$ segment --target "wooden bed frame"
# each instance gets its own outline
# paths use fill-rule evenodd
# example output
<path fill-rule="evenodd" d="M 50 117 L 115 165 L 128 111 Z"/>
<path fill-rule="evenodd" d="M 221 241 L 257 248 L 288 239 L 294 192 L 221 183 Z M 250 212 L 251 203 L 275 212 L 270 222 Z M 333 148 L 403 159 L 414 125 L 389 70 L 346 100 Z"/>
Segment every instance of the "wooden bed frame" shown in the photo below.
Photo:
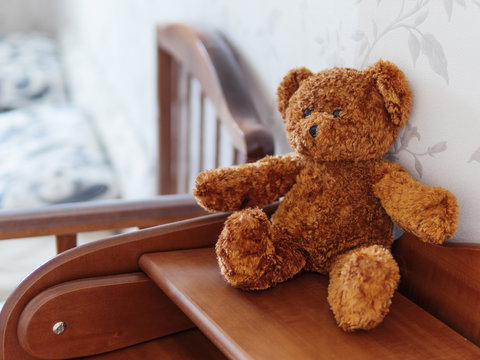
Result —
<path fill-rule="evenodd" d="M 7 360 L 88 358 L 103 359 L 221 359 L 226 357 L 237 359 L 379 358 L 388 359 L 478 359 L 480 355 L 480 246 L 463 244 L 428 245 L 407 233 L 394 243 L 393 251 L 401 267 L 402 281 L 393 301 L 391 312 L 379 327 L 370 332 L 344 333 L 336 326 L 326 301 L 327 277 L 307 273 L 267 291 L 245 292 L 230 287 L 221 279 L 212 249 L 228 214 L 217 214 L 187 219 L 205 214 L 189 195 L 166 195 L 147 201 L 116 201 L 99 204 L 63 205 L 40 211 L 0 212 L 1 239 L 50 234 L 72 242 L 77 232 L 137 226 L 141 228 L 165 224 L 89 243 L 62 253 L 32 273 L 8 299 L 0 315 L 0 357 Z M 178 131 L 188 119 L 188 85 L 175 85 L 190 74 L 198 79 L 206 96 L 211 98 L 220 121 L 230 129 L 236 162 L 256 159 L 273 151 L 272 139 L 260 122 L 244 86 L 242 73 L 225 41 L 217 34 L 180 25 L 158 28 L 159 62 L 159 99 L 161 118 L 160 154 L 169 154 L 168 159 L 162 157 L 161 188 L 164 193 L 180 192 L 187 168 L 179 157 L 189 152 L 175 150 L 175 144 L 184 143 Z M 266 208 L 268 213 L 276 209 L 274 204 Z"/>

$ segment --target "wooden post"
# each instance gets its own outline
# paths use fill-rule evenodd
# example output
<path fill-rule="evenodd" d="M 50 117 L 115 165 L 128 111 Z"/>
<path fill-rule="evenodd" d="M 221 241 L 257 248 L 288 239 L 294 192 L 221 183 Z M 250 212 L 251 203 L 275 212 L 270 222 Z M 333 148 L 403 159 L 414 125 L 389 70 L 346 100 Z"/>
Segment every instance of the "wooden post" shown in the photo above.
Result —
<path fill-rule="evenodd" d="M 75 247 L 77 246 L 77 234 L 64 234 L 62 235 L 56 235 L 56 240 L 57 254 L 59 254 L 65 251 Z"/>

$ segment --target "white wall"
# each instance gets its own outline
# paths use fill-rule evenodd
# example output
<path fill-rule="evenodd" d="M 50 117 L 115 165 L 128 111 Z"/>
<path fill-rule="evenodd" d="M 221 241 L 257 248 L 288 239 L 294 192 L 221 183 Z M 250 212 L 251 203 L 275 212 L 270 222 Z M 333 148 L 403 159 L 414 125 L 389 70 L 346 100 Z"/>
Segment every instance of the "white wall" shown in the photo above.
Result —
<path fill-rule="evenodd" d="M 269 102 L 266 107 L 266 116 L 272 119 L 278 152 L 289 150 L 283 128 L 274 103 L 276 87 L 285 73 L 293 66 L 307 65 L 317 69 L 336 64 L 341 60 L 341 64 L 352 63 L 354 56 L 354 48 L 348 49 L 341 59 L 323 55 L 324 50 L 321 42 L 331 43 L 338 37 L 348 37 L 355 28 L 357 18 L 353 0 L 339 3 L 310 2 L 238 0 L 233 1 L 211 0 L 204 1 L 192 0 L 169 1 L 105 0 L 98 2 L 86 0 L 71 0 L 61 3 L 61 32 L 66 51 L 70 58 L 70 69 L 75 69 L 71 75 L 76 79 L 73 88 L 75 101 L 94 108 L 97 113 L 101 113 L 100 127 L 109 144 L 118 143 L 118 137 L 123 139 L 121 147 L 110 149 L 115 162 L 126 164 L 118 166 L 122 184 L 127 197 L 149 196 L 154 190 L 153 182 L 147 183 L 146 179 L 154 179 L 156 144 L 155 52 L 154 28 L 157 23 L 184 22 L 204 25 L 221 31 L 241 55 L 244 65 L 252 69 L 254 76 Z M 301 23 L 297 30 L 291 31 L 291 25 Z M 99 69 L 98 74 L 89 74 L 91 69 Z M 126 157 L 136 158 L 133 164 Z"/>
<path fill-rule="evenodd" d="M 194 22 L 220 30 L 240 54 L 243 64 L 253 70 L 258 85 L 269 100 L 266 111 L 273 122 L 278 153 L 288 151 L 281 121 L 275 109 L 275 90 L 283 75 L 292 67 L 304 65 L 315 71 L 332 66 L 350 66 L 362 68 L 381 57 L 396 62 L 405 72 L 413 87 L 414 103 L 409 126 L 403 134 L 392 154 L 414 175 L 426 183 L 444 186 L 452 190 L 460 200 L 461 225 L 456 239 L 480 241 L 480 223 L 476 219 L 480 214 L 480 89 L 478 85 L 480 52 L 476 37 L 480 30 L 480 0 L 451 0 L 439 1 L 417 0 L 345 0 L 341 1 L 241 0 L 149 0 L 71 0 L 63 2 L 61 12 L 63 35 L 70 53 L 79 70 L 97 65 L 101 73 L 76 76 L 83 78 L 83 94 L 76 97 L 82 101 L 98 100 L 104 116 L 100 127 L 111 142 L 118 135 L 121 139 L 121 148 L 113 151 L 115 159 L 134 157 L 134 163 L 127 160 L 121 173 L 125 184 L 130 184 L 129 196 L 147 196 L 154 187 L 145 180 L 153 178 L 156 131 L 154 24 L 158 23 L 179 22 Z"/>

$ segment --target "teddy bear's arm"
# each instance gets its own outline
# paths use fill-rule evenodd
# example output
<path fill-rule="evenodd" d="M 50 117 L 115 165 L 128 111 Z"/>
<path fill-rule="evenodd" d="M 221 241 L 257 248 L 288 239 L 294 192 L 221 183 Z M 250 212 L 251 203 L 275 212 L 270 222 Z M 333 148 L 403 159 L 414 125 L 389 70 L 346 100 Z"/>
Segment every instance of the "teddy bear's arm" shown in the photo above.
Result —
<path fill-rule="evenodd" d="M 383 176 L 373 187 L 375 196 L 379 198 L 385 210 L 395 223 L 404 230 L 417 236 L 424 241 L 437 244 L 443 243 L 445 237 L 452 237 L 457 229 L 458 219 L 458 206 L 456 198 L 452 193 L 443 188 L 424 185 L 415 179 L 400 165 L 393 163 L 386 163 L 383 171 Z"/>
<path fill-rule="evenodd" d="M 207 210 L 212 212 L 219 211 L 234 211 L 249 207 L 264 206 L 278 199 L 286 193 L 295 182 L 296 177 L 302 166 L 301 158 L 294 153 L 275 156 L 268 156 L 254 163 L 245 164 L 219 168 L 202 172 L 197 178 L 193 192 L 199 204 Z"/>

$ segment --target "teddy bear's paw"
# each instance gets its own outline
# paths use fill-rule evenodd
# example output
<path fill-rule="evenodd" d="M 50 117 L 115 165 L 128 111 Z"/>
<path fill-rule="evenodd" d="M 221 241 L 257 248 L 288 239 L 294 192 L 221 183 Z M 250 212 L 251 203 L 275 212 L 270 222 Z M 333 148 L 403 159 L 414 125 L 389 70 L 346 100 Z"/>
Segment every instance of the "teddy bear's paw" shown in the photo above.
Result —
<path fill-rule="evenodd" d="M 424 218 L 421 222 L 418 233 L 419 237 L 424 241 L 435 244 L 442 244 L 445 238 L 450 238 L 455 234 L 458 223 L 458 204 L 455 196 L 446 190 L 438 188 L 434 188 L 435 194 L 438 199 L 435 203 L 430 204 L 426 206 L 423 214 Z"/>
<path fill-rule="evenodd" d="M 369 330 L 377 326 L 383 319 L 389 310 L 391 299 L 397 287 L 399 279 L 399 269 L 389 250 L 377 245 L 355 249 L 340 256 L 336 261 L 330 273 L 330 281 L 328 289 L 328 300 L 338 325 L 346 331 L 353 331 L 357 329 Z"/>
<path fill-rule="evenodd" d="M 265 289 L 291 278 L 303 268 L 305 264 L 304 256 L 294 244 L 288 241 L 276 238 L 277 234 L 265 213 L 260 209 L 246 209 L 232 214 L 228 219 L 216 245 L 216 253 L 222 274 L 231 285 L 244 289 L 255 290 Z"/>
<path fill-rule="evenodd" d="M 198 204 L 208 211 L 211 212 L 224 211 L 226 212 L 238 210 L 243 204 L 245 195 L 241 186 L 237 183 L 238 177 L 234 176 L 234 169 L 224 168 L 217 168 L 219 169 L 208 170 L 203 172 L 198 175 L 193 192 Z"/>
<path fill-rule="evenodd" d="M 274 265 L 275 259 L 275 248 L 272 242 L 272 237 L 273 233 L 271 224 L 269 220 L 262 210 L 258 209 L 245 209 L 231 215 L 227 220 L 216 245 L 216 252 L 221 271 L 228 282 L 234 286 L 246 289 L 261 289 L 268 288 L 272 284 L 262 280 L 265 274 L 271 271 Z"/>

